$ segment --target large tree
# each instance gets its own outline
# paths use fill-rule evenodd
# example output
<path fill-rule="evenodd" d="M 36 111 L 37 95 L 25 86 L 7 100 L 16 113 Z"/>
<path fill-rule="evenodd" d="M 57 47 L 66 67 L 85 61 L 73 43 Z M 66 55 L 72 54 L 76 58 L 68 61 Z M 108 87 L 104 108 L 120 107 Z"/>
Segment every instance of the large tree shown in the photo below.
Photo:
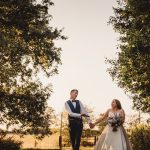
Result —
<path fill-rule="evenodd" d="M 49 125 L 52 123 L 49 121 L 51 114 L 46 113 L 48 106 L 47 101 L 52 91 L 51 86 L 45 87 L 38 76 L 39 72 L 44 72 L 47 77 L 50 77 L 58 72 L 58 64 L 61 64 L 60 56 L 61 52 L 61 48 L 55 46 L 55 40 L 61 39 L 65 39 L 65 37 L 61 35 L 62 30 L 59 30 L 50 26 L 50 21 L 52 16 L 48 14 L 48 9 L 53 3 L 49 0 L 41 0 L 40 2 L 36 0 L 0 0 L 0 116 L 0 124 L 6 124 L 8 128 L 11 125 L 19 125 L 22 130 L 32 131 L 32 133 L 37 133 L 37 131 L 42 129 L 44 133 L 49 133 Z M 51 112 L 50 110 L 47 111 Z"/>
<path fill-rule="evenodd" d="M 118 0 L 118 7 L 114 8 L 115 16 L 110 17 L 110 22 L 113 26 L 115 31 L 119 33 L 120 35 L 118 48 L 119 50 L 117 57 L 115 60 L 109 60 L 107 61 L 111 63 L 111 67 L 109 68 L 109 72 L 113 79 L 114 80 L 116 81 L 119 86 L 125 90 L 125 92 L 129 93 L 133 99 L 134 107 L 138 110 L 142 110 L 143 112 L 150 113 L 150 1 L 148 0 L 129 0 L 125 2 Z"/>

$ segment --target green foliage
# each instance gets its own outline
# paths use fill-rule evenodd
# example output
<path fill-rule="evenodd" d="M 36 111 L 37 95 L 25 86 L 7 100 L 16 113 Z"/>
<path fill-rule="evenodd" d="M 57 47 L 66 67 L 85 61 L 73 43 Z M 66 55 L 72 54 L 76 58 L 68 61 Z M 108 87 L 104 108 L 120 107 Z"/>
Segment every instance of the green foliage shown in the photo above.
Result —
<path fill-rule="evenodd" d="M 110 22 L 113 26 L 115 31 L 119 33 L 120 34 L 120 38 L 119 39 L 120 43 L 118 47 L 121 50 L 118 52 L 118 56 L 117 59 L 113 60 L 107 60 L 111 65 L 111 66 L 108 70 L 112 78 L 116 81 L 119 86 L 119 87 L 123 88 L 125 92 L 129 93 L 133 99 L 134 107 L 134 108 L 138 110 L 142 110 L 143 112 L 150 113 L 150 4 L 149 0 L 128 0 L 128 3 L 120 3 L 120 1 L 118 1 L 118 7 L 114 8 L 115 16 L 114 16 L 110 18 Z"/>
<path fill-rule="evenodd" d="M 23 143 L 14 140 L 11 138 L 3 139 L 5 138 L 0 138 L 0 149 L 3 150 L 21 150 L 21 144 Z"/>
<path fill-rule="evenodd" d="M 65 39 L 65 37 L 61 35 L 62 30 L 55 28 L 49 26 L 50 19 L 53 17 L 48 14 L 49 5 L 50 6 L 54 4 L 49 0 L 42 0 L 40 4 L 35 0 L 0 0 L 0 61 L 1 65 L 0 70 L 0 110 L 1 116 L 0 123 L 5 124 L 9 127 L 11 125 L 18 125 L 22 128 L 20 129 L 30 131 L 37 133 L 37 130 L 42 129 L 45 133 L 49 133 L 49 127 L 51 123 L 49 120 L 50 118 L 50 114 L 46 113 L 47 109 L 47 101 L 52 91 L 51 86 L 44 86 L 38 76 L 40 72 L 44 73 L 48 77 L 50 77 L 58 72 L 58 64 L 61 64 L 60 56 L 61 54 L 61 48 L 55 46 L 55 41 L 59 39 Z"/>
<path fill-rule="evenodd" d="M 132 127 L 134 128 L 131 128 L 130 134 L 130 138 L 132 145 L 133 150 L 149 150 L 150 146 L 150 125 L 146 124 L 141 124 L 143 125 L 139 125 Z"/>

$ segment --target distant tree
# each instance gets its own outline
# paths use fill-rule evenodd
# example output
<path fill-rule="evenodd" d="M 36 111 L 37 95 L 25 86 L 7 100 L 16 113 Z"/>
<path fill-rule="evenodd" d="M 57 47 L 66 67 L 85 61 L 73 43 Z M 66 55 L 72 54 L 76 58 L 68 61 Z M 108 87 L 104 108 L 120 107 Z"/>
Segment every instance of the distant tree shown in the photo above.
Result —
<path fill-rule="evenodd" d="M 49 121 L 51 115 L 46 113 L 48 105 L 47 106 L 47 101 L 52 91 L 52 86 L 44 86 L 38 75 L 41 71 L 48 77 L 50 77 L 58 72 L 58 64 L 61 64 L 61 60 L 60 58 L 61 52 L 61 48 L 55 46 L 55 41 L 59 39 L 65 39 L 65 37 L 61 35 L 62 30 L 59 30 L 50 26 L 50 20 L 53 18 L 48 13 L 49 6 L 53 6 L 53 2 L 50 0 L 41 0 L 39 4 L 37 0 L 0 0 L 0 65 L 1 63 L 0 72 L 0 115 L 1 113 L 0 122 L 2 124 L 6 124 L 8 128 L 12 125 L 19 125 L 22 130 L 24 129 L 33 133 L 37 133 L 37 130 L 41 129 L 46 131 L 44 133 L 48 134 L 50 132 L 49 127 L 50 123 Z"/>
<path fill-rule="evenodd" d="M 129 128 L 137 125 L 141 122 L 142 123 L 143 121 L 144 123 L 143 118 L 139 118 L 139 115 L 135 114 L 130 116 L 129 116 L 126 122 L 127 127 Z"/>
<path fill-rule="evenodd" d="M 69 132 L 68 119 L 68 115 L 66 111 L 63 112 L 62 125 L 62 130 L 61 128 L 62 132 L 62 140 L 63 146 L 67 147 L 70 146 L 70 137 Z M 58 124 L 60 128 L 61 124 L 60 126 L 61 122 L 61 119 L 57 121 L 59 121 Z"/>
<path fill-rule="evenodd" d="M 117 83 L 119 87 L 123 88 L 125 92 L 129 93 L 133 99 L 134 108 L 138 110 L 141 110 L 146 113 L 150 113 L 150 1 L 148 0 L 128 0 L 127 3 L 119 0 L 117 0 L 118 2 L 118 7 L 114 8 L 115 16 L 111 17 L 109 23 L 113 25 L 115 31 L 119 33 L 120 34 L 120 38 L 119 39 L 120 43 L 118 47 L 119 51 L 116 59 L 114 60 L 107 60 L 111 65 L 110 69 L 109 67 L 109 72 L 111 76 Z"/>

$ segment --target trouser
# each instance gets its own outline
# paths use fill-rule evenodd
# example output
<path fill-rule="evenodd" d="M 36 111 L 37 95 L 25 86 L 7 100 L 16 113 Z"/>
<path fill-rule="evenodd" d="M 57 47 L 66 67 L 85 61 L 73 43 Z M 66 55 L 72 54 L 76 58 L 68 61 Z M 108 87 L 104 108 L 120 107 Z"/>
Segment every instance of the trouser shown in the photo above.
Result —
<path fill-rule="evenodd" d="M 70 141 L 71 139 L 72 149 L 75 150 L 79 150 L 81 138 L 83 128 L 83 124 L 81 120 L 80 122 L 70 122 L 69 125 Z"/>

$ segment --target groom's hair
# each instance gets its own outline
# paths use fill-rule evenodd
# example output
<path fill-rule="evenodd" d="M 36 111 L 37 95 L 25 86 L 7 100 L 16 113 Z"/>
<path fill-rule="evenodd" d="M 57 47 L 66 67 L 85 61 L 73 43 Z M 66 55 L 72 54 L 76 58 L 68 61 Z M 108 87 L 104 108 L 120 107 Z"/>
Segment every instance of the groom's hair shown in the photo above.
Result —
<path fill-rule="evenodd" d="M 78 90 L 76 89 L 72 89 L 70 93 L 75 92 L 75 91 L 78 92 Z"/>

